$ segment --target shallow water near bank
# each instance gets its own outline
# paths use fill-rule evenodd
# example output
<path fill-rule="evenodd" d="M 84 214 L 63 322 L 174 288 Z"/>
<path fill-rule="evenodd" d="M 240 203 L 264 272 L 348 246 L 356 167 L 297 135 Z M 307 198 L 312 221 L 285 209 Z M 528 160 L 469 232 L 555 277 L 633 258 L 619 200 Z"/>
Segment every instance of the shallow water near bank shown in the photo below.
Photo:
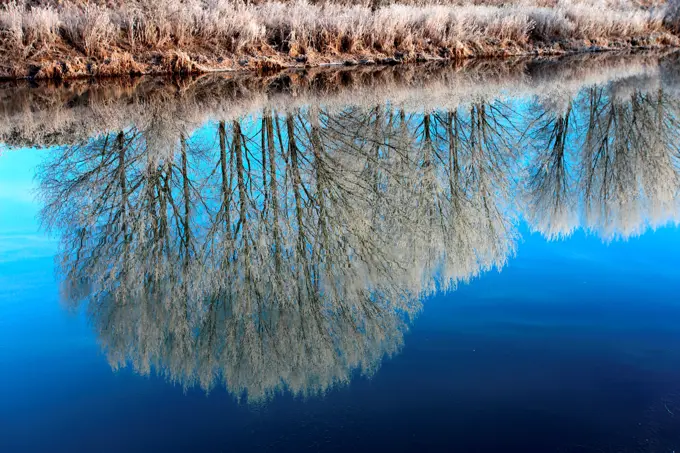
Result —
<path fill-rule="evenodd" d="M 680 98 L 677 54 L 637 53 L 397 67 L 297 71 L 260 78 L 230 75 L 175 79 L 149 78 L 42 85 L 16 83 L 0 86 L 0 355 L 0 451 L 370 451 L 672 452 L 680 448 L 680 266 L 677 259 L 680 248 Z"/>

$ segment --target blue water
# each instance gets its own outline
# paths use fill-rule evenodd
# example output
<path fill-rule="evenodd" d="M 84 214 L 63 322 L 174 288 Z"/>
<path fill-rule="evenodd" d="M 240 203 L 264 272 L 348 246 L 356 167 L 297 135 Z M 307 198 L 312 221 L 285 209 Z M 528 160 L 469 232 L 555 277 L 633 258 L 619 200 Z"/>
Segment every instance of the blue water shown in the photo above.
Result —
<path fill-rule="evenodd" d="M 62 306 L 54 269 L 57 238 L 46 236 L 35 219 L 41 204 L 25 194 L 35 188 L 34 167 L 49 151 L 17 150 L 0 154 L 0 442 L 0 452 L 353 451 L 570 452 L 669 451 L 680 445 L 680 228 L 669 226 L 623 241 L 605 242 L 580 230 L 566 240 L 549 242 L 523 225 L 516 254 L 502 271 L 490 271 L 450 292 L 429 297 L 407 333 L 402 350 L 384 361 L 376 374 L 369 378 L 356 373 L 349 384 L 333 388 L 324 395 L 298 399 L 284 393 L 263 404 L 247 405 L 218 385 L 208 395 L 198 388 L 183 389 L 154 374 L 145 378 L 128 368 L 113 372 L 84 314 L 70 312 Z"/>

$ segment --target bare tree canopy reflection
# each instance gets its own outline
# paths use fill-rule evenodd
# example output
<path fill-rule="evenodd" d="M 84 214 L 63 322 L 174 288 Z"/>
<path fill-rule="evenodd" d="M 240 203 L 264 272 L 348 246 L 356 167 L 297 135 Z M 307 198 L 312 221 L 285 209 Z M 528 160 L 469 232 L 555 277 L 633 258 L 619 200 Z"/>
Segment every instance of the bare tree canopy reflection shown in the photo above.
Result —
<path fill-rule="evenodd" d="M 371 375 L 385 358 L 399 351 L 410 319 L 418 313 L 422 301 L 434 292 L 450 290 L 485 271 L 502 268 L 515 251 L 522 219 L 548 239 L 565 237 L 581 226 L 608 240 L 625 238 L 678 219 L 680 98 L 657 68 L 566 92 L 537 91 L 530 97 L 477 96 L 437 108 L 416 109 L 391 102 L 332 105 L 316 102 L 285 107 L 263 106 L 248 114 L 219 116 L 199 126 L 160 107 L 147 110 L 145 121 L 56 148 L 39 172 L 44 224 L 61 235 L 60 267 L 65 301 L 74 308 L 84 304 L 113 368 L 129 365 L 144 375 L 154 370 L 186 387 L 198 385 L 208 391 L 221 384 L 235 395 L 257 402 L 283 390 L 311 396 L 348 381 L 355 371 Z"/>
<path fill-rule="evenodd" d="M 638 235 L 649 227 L 655 228 L 679 220 L 678 190 L 680 186 L 678 170 L 680 127 L 680 99 L 676 91 L 660 85 L 659 80 L 633 79 L 585 89 L 559 110 L 537 103 L 532 106 L 528 137 L 531 154 L 527 184 L 528 199 L 526 216 L 533 228 L 550 238 L 570 235 L 578 225 L 590 230 L 607 240 Z"/>

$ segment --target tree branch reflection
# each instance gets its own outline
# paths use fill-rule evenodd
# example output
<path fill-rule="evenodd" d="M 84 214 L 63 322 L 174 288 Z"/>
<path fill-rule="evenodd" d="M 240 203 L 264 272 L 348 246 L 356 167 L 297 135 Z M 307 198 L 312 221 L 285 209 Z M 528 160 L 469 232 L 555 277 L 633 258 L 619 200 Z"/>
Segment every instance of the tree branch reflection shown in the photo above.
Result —
<path fill-rule="evenodd" d="M 528 206 L 526 216 L 533 228 L 549 238 L 568 236 L 580 225 L 606 240 L 636 236 L 650 227 L 656 228 L 679 220 L 678 191 L 680 184 L 678 169 L 680 129 L 678 119 L 680 100 L 677 95 L 651 80 L 643 79 L 592 87 L 584 90 L 572 99 L 562 111 L 556 111 L 538 102 L 533 105 L 527 133 L 527 147 L 531 152 L 527 185 Z"/>
<path fill-rule="evenodd" d="M 643 81 L 624 79 L 582 90 L 576 94 L 503 101 L 484 97 L 443 109 L 414 112 L 391 104 L 326 108 L 318 102 L 281 111 L 268 107 L 252 115 L 210 122 L 196 130 L 158 108 L 142 126 L 133 126 L 57 149 L 39 173 L 44 225 L 62 234 L 60 267 L 65 301 L 75 309 L 84 304 L 113 368 L 129 365 L 144 375 L 154 370 L 186 387 L 197 385 L 208 391 L 221 384 L 236 396 L 258 401 L 284 390 L 307 397 L 348 381 L 356 371 L 371 376 L 384 358 L 399 351 L 410 319 L 418 313 L 422 300 L 437 291 L 447 291 L 487 270 L 502 268 L 516 248 L 520 218 L 549 239 L 567 237 L 580 225 L 608 240 L 629 237 L 678 219 L 679 100 L 672 90 Z"/>

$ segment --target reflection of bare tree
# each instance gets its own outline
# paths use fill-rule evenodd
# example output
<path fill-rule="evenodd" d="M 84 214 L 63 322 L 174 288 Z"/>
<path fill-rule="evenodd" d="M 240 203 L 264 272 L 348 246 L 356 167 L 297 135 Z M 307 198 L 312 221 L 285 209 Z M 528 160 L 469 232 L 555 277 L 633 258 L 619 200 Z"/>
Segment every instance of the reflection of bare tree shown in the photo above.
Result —
<path fill-rule="evenodd" d="M 650 90 L 642 88 L 648 81 L 628 86 L 609 85 L 589 88 L 570 101 L 565 111 L 557 112 L 544 108 L 540 104 L 534 105 L 527 134 L 527 148 L 534 150 L 529 163 L 530 178 L 528 182 L 529 204 L 526 215 L 532 226 L 550 238 L 570 234 L 578 223 L 578 209 L 582 210 L 582 224 L 607 240 L 617 237 L 625 238 L 639 234 L 647 228 L 660 226 L 670 221 L 678 221 L 678 191 L 680 187 L 680 170 L 678 166 L 680 130 L 678 122 L 680 102 L 660 88 Z"/>
<path fill-rule="evenodd" d="M 575 203 L 568 158 L 569 152 L 568 145 L 571 140 L 573 107 L 570 101 L 565 109 L 557 112 L 539 103 L 533 107 L 532 124 L 529 133 L 531 144 L 531 159 L 530 172 L 528 182 L 528 204 L 532 209 L 527 210 L 527 219 L 534 228 L 549 238 L 557 238 L 570 235 L 576 227 Z"/>
<path fill-rule="evenodd" d="M 670 220 L 677 220 L 677 192 L 680 185 L 677 163 L 678 124 L 677 120 L 680 104 L 664 94 L 662 88 L 655 92 L 645 92 L 635 89 L 623 99 L 603 93 L 601 89 L 594 89 L 589 92 L 590 111 L 581 159 L 585 220 L 589 227 L 597 230 L 605 237 L 621 236 L 626 237 L 640 233 L 649 224 L 654 227 Z"/>
<path fill-rule="evenodd" d="M 424 253 L 415 254 L 429 260 L 418 264 L 417 268 L 423 269 L 422 279 L 437 272 L 436 266 L 444 265 L 440 271 L 445 284 L 467 279 L 495 266 L 502 266 L 514 247 L 513 211 L 509 208 L 509 197 L 514 184 L 513 125 L 506 120 L 507 107 L 499 103 L 476 102 L 471 105 L 463 105 L 455 110 L 415 116 L 411 121 L 414 134 L 414 159 L 419 164 L 416 172 L 411 172 L 417 179 L 410 183 L 417 189 L 414 195 L 409 194 L 401 203 L 407 205 L 419 227 L 417 231 L 427 235 L 419 240 L 429 248 Z"/>
<path fill-rule="evenodd" d="M 513 248 L 513 226 L 503 214 L 508 190 L 508 174 L 499 167 L 507 159 L 508 147 L 493 105 L 476 106 L 454 125 L 429 116 L 411 115 L 382 106 L 329 113 L 316 106 L 279 115 L 267 109 L 259 116 L 208 125 L 191 135 L 180 126 L 150 127 L 145 130 L 127 129 L 59 150 L 40 172 L 44 222 L 62 233 L 62 266 L 66 299 L 73 305 L 85 300 L 94 325 L 114 368 L 130 363 L 140 372 L 147 373 L 153 368 L 186 386 L 197 384 L 208 390 L 220 379 L 235 394 L 258 400 L 284 388 L 300 395 L 315 393 L 347 380 L 357 368 L 370 375 L 384 356 L 398 351 L 408 319 L 418 311 L 420 300 L 438 286 L 445 287 L 503 263 Z"/>

